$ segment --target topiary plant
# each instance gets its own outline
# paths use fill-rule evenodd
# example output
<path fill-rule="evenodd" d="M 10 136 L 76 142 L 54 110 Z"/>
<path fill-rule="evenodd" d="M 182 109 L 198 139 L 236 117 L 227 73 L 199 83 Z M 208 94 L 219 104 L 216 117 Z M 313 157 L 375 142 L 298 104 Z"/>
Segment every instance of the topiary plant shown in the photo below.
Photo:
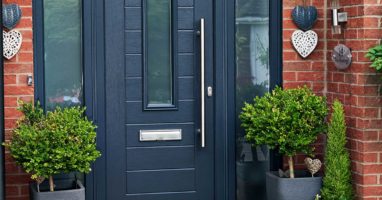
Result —
<path fill-rule="evenodd" d="M 53 175 L 63 173 L 76 172 L 87 173 L 91 171 L 91 164 L 100 156 L 100 152 L 96 148 L 95 138 L 96 139 L 95 125 L 84 116 L 85 108 L 75 107 L 62 109 L 57 107 L 54 111 L 45 113 L 38 103 L 35 107 L 32 103 L 22 103 L 19 109 L 25 116 L 18 121 L 17 128 L 13 130 L 13 135 L 10 141 L 6 142 L 5 145 L 10 151 L 12 156 L 18 164 L 22 166 L 26 172 L 31 173 L 31 178 L 35 180 L 40 184 L 44 179 L 49 178 L 50 191 L 54 191 L 54 186 Z"/>
<path fill-rule="evenodd" d="M 325 118 L 328 111 L 325 97 L 317 96 L 309 89 L 306 87 L 295 89 L 284 90 L 278 87 L 276 89 L 262 97 L 256 97 L 253 104 L 246 103 L 240 116 L 242 122 L 242 126 L 246 131 L 246 140 L 256 145 L 267 145 L 272 149 L 278 149 L 279 153 L 289 157 L 288 161 L 290 172 L 290 177 L 294 178 L 294 171 L 293 156 L 300 152 L 311 155 L 314 149 L 311 144 L 315 142 L 319 134 L 326 130 Z"/>
<path fill-rule="evenodd" d="M 323 199 L 328 200 L 352 200 L 353 196 L 351 180 L 351 172 L 350 168 L 351 162 L 349 157 L 349 153 L 345 147 L 346 143 L 346 128 L 344 112 L 342 104 L 337 100 L 333 103 L 333 111 L 327 134 L 327 144 L 325 156 L 325 175 L 323 179 L 323 187 L 321 193 Z"/>
<path fill-rule="evenodd" d="M 366 58 L 370 58 L 369 59 L 372 63 L 370 67 L 371 67 L 377 70 L 375 71 L 381 72 L 382 70 L 382 45 L 378 45 L 374 47 L 369 49 L 367 54 L 365 56 Z"/>

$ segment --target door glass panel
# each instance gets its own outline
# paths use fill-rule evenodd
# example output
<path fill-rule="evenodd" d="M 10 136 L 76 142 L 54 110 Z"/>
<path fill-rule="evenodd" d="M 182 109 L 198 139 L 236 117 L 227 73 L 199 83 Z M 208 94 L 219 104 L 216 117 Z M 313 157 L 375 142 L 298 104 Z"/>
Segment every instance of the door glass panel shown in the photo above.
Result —
<path fill-rule="evenodd" d="M 52 109 L 58 105 L 63 106 L 81 105 L 83 101 L 82 70 L 82 0 L 44 0 L 44 56 L 45 100 L 47 109 Z"/>
<path fill-rule="evenodd" d="M 236 116 L 240 115 L 241 109 L 245 102 L 251 102 L 255 96 L 261 96 L 269 90 L 269 0 L 236 0 Z M 270 155 L 269 149 L 265 146 L 253 146 L 245 141 L 245 132 L 240 126 L 240 121 L 237 117 L 236 122 L 236 136 L 237 140 L 236 153 L 237 200 L 266 200 L 265 176 L 265 172 L 271 168 L 269 163 Z"/>
<path fill-rule="evenodd" d="M 171 0 L 146 0 L 146 29 L 145 27 L 146 37 L 146 68 L 147 100 L 148 107 L 165 107 L 173 105 L 173 95 L 172 87 L 173 77 L 172 72 L 173 68 L 172 57 L 172 36 L 171 32 L 172 28 L 171 19 L 171 11 L 172 5 Z"/>

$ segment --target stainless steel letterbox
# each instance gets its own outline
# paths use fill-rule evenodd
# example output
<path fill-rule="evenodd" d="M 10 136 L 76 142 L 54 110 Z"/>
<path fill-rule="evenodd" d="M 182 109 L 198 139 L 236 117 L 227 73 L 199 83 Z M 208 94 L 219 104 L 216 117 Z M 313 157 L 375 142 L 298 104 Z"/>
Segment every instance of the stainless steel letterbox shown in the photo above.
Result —
<path fill-rule="evenodd" d="M 178 141 L 182 140 L 182 130 L 180 129 L 168 129 L 164 130 L 140 130 L 140 133 L 139 138 L 141 142 L 156 141 Z"/>

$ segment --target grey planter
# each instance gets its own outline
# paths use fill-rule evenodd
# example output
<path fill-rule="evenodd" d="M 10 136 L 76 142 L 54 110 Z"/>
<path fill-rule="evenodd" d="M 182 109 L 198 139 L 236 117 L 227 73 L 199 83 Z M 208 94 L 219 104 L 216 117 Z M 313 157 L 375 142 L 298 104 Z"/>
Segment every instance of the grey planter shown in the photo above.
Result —
<path fill-rule="evenodd" d="M 296 172 L 296 179 L 285 178 L 281 178 L 278 176 L 278 172 L 267 172 L 266 176 L 267 194 L 268 200 L 314 200 L 316 195 L 320 194 L 320 190 L 322 185 L 322 177 L 313 177 L 305 176 L 308 174 L 301 172 Z"/>
<path fill-rule="evenodd" d="M 31 184 L 31 199 L 34 200 L 85 200 L 85 189 L 81 182 L 79 181 L 62 180 L 60 181 L 55 181 L 56 189 L 55 187 L 56 192 L 49 192 L 48 190 L 49 186 L 46 184 L 41 184 L 40 187 L 40 192 L 37 191 L 37 184 L 35 183 Z"/>
<path fill-rule="evenodd" d="M 265 174 L 266 169 L 269 169 L 269 162 L 261 162 L 255 161 L 253 162 L 237 162 L 237 174 L 236 179 L 237 183 L 237 199 L 251 199 L 262 200 L 266 199 L 266 195 Z"/>

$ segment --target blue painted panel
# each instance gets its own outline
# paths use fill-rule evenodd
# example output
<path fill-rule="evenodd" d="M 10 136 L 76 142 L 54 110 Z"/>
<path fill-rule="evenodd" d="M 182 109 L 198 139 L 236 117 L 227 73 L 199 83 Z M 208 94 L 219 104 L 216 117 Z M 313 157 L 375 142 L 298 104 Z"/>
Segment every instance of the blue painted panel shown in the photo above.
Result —
<path fill-rule="evenodd" d="M 126 30 L 140 30 L 142 27 L 142 21 L 141 16 L 142 18 L 141 10 L 143 10 L 139 7 L 128 7 L 126 8 L 125 9 L 125 18 L 126 18 L 125 22 L 125 26 Z"/>
<path fill-rule="evenodd" d="M 130 102 L 126 103 L 126 111 L 127 115 L 125 118 L 127 124 L 137 124 L 142 123 L 146 124 L 155 123 L 175 123 L 194 122 L 194 102 L 190 101 L 180 101 L 178 110 L 174 111 L 146 111 L 142 112 L 142 102 Z"/>
<path fill-rule="evenodd" d="M 178 0 L 178 3 L 179 7 L 190 7 L 194 5 L 194 0 Z"/>
<path fill-rule="evenodd" d="M 194 31 L 190 31 L 180 30 L 182 31 L 178 31 L 178 38 L 179 42 L 178 43 L 179 53 L 193 53 L 194 49 Z"/>
<path fill-rule="evenodd" d="M 180 62 L 179 63 L 179 76 L 190 76 L 194 75 L 194 54 L 192 53 L 188 53 L 183 54 L 179 54 L 178 56 L 178 59 L 182 61 Z"/>
<path fill-rule="evenodd" d="M 142 53 L 142 32 L 140 31 L 126 31 L 125 34 L 125 50 L 127 54 L 138 54 Z"/>
<path fill-rule="evenodd" d="M 164 193 L 160 193 L 142 194 L 128 194 L 127 196 L 129 200 L 172 200 L 193 200 L 197 199 L 197 193 L 194 191 L 190 191 L 188 192 L 180 192 Z"/>
<path fill-rule="evenodd" d="M 193 30 L 194 26 L 194 18 L 193 13 L 194 15 L 194 10 L 191 6 L 191 8 L 179 8 L 178 11 L 178 28 L 181 30 Z"/>
<path fill-rule="evenodd" d="M 125 56 L 125 60 L 126 66 L 125 64 L 126 77 L 142 77 L 142 55 L 140 54 L 128 54 L 126 55 Z"/>
<path fill-rule="evenodd" d="M 136 7 L 141 6 L 142 3 L 141 0 L 125 0 L 125 6 L 130 7 Z"/>
<path fill-rule="evenodd" d="M 127 148 L 126 153 L 127 157 L 127 161 L 126 165 L 127 167 L 127 171 L 147 170 L 166 169 L 194 168 L 194 146 L 172 146 L 174 147 L 166 146 L 153 146 L 151 147 L 139 147 Z M 153 142 L 152 145 L 154 145 L 159 142 Z"/>
<path fill-rule="evenodd" d="M 194 98 L 194 93 L 193 95 L 194 87 L 194 81 L 195 81 L 193 77 L 182 77 L 180 78 L 179 79 L 179 100 L 193 100 Z"/>
<path fill-rule="evenodd" d="M 133 77 L 131 78 L 127 78 L 126 81 L 126 101 L 142 101 L 142 78 L 140 77 Z"/>
<path fill-rule="evenodd" d="M 106 199 L 119 200 L 125 199 L 126 182 L 124 174 L 126 169 L 125 162 L 120 162 L 125 158 L 124 121 L 125 114 L 124 103 L 125 98 L 124 93 L 125 89 L 124 85 L 125 81 L 125 55 L 132 42 L 125 40 L 126 37 L 125 28 L 124 0 L 114 0 L 108 4 L 104 4 L 105 8 L 105 68 L 104 72 L 105 76 L 105 124 L 106 148 L 105 152 L 102 152 L 105 159 L 106 166 L 105 167 L 106 172 L 105 176 L 106 182 L 104 189 L 106 195 Z M 129 47 L 125 45 L 129 43 Z"/>
<path fill-rule="evenodd" d="M 154 170 L 130 172 L 126 172 L 127 188 L 127 194 L 148 193 L 157 193 L 180 192 L 184 192 L 195 191 L 195 169 L 178 169 L 176 170 Z"/>

